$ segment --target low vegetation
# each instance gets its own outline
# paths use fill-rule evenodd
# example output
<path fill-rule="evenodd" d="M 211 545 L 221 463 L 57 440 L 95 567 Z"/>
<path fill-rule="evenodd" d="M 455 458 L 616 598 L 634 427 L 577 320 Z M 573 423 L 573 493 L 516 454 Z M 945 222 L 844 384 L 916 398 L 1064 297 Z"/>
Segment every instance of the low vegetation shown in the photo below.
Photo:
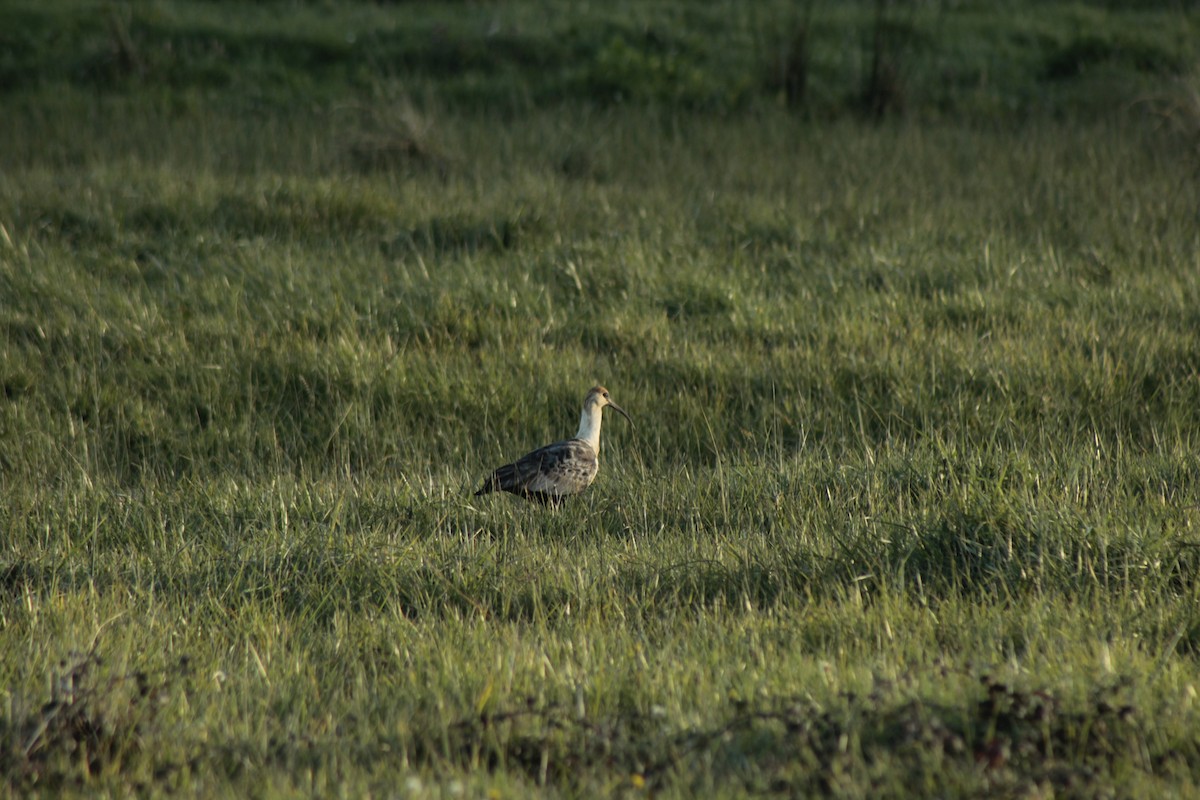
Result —
<path fill-rule="evenodd" d="M 1200 762 L 1200 219 L 1200 123 L 1193 11 L 1177 6 L 932 4 L 706 3 L 115 3 L 14 1 L 0 15 L 0 530 L 0 790 L 6 795 L 81 796 L 142 794 L 487 797 L 1001 796 L 1150 797 L 1196 794 Z M 609 421 L 597 484 L 558 511 L 471 492 L 492 466 L 574 431 L 584 392 L 601 380 L 637 424 Z"/>

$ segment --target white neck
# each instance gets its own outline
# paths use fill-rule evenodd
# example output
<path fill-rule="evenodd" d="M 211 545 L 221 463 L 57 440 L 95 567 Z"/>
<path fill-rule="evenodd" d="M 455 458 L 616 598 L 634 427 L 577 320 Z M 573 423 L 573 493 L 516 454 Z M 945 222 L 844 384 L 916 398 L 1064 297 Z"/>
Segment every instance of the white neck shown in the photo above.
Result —
<path fill-rule="evenodd" d="M 600 432 L 602 420 L 602 408 L 596 403 L 589 403 L 584 406 L 581 416 L 580 426 L 575 438 L 586 441 L 598 456 L 600 449 Z"/>

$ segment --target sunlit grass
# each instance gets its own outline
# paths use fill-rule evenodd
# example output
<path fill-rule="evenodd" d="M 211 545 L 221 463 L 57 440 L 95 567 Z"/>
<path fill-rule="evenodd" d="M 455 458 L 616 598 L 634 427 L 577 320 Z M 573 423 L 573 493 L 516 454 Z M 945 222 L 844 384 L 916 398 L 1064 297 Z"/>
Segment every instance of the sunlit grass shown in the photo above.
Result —
<path fill-rule="evenodd" d="M 644 103 L 573 102 L 472 109 L 449 87 L 442 100 L 397 92 L 388 77 L 352 86 L 338 102 L 242 114 L 242 94 L 162 93 L 155 82 L 33 95 L 4 136 L 0 229 L 0 644 L 0 768 L 6 792 L 416 796 L 629 796 L 1099 794 L 1146 797 L 1196 792 L 1199 714 L 1200 276 L 1194 141 L 1140 104 L 1094 118 L 1039 116 L 992 125 L 933 113 L 869 124 L 849 117 L 819 122 L 766 102 L 729 115 Z M 573 432 L 584 392 L 601 380 L 635 420 L 609 419 L 597 484 L 558 512 L 472 491 L 494 465 Z M 318 11 L 307 6 L 287 28 L 304 41 Z M 138 35 L 184 23 L 169 6 Z"/>

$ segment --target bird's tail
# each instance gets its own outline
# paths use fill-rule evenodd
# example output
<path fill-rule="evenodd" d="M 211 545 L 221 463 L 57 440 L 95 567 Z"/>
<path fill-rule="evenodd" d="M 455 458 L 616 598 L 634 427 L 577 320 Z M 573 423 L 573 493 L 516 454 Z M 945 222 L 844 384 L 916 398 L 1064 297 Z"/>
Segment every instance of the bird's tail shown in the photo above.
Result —
<path fill-rule="evenodd" d="M 508 487 L 514 485 L 517 476 L 515 466 L 511 464 L 507 464 L 495 470 L 492 474 L 487 477 L 479 490 L 475 492 L 475 496 L 484 495 L 493 492 L 507 490 Z"/>

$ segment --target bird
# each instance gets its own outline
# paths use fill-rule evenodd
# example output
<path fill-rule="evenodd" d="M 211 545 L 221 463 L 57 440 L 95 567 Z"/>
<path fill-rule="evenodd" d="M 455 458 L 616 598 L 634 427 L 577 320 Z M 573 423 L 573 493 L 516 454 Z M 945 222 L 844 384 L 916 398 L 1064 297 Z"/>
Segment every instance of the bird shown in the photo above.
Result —
<path fill-rule="evenodd" d="M 575 437 L 544 446 L 494 470 L 475 494 L 479 496 L 498 491 L 505 491 L 533 501 L 556 506 L 567 497 L 581 493 L 594 481 L 599 467 L 600 433 L 603 407 L 610 407 L 633 424 L 628 414 L 612 400 L 609 391 L 598 384 L 588 392 L 584 400 L 579 429 Z"/>

